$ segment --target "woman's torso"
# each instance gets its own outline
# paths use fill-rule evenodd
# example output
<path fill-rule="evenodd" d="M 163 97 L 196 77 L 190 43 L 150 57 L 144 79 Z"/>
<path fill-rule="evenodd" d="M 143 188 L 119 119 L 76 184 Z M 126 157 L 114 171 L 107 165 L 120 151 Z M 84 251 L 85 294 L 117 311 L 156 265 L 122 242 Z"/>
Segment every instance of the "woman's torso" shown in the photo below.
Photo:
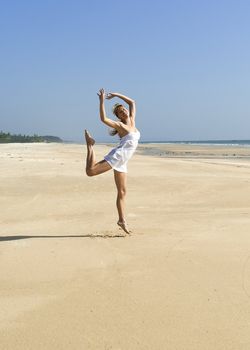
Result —
<path fill-rule="evenodd" d="M 119 137 L 122 138 L 131 133 L 134 133 L 139 132 L 135 126 L 134 122 L 133 125 L 129 126 L 121 122 L 120 125 L 120 130 L 117 130 Z"/>
<path fill-rule="evenodd" d="M 140 137 L 140 132 L 136 129 L 133 131 L 126 132 L 128 133 L 120 138 L 119 148 L 123 148 L 129 150 L 135 150 L 137 147 Z"/>
<path fill-rule="evenodd" d="M 128 131 L 127 131 L 121 134 L 119 131 L 118 134 L 120 138 L 120 139 L 128 135 L 129 134 L 134 133 L 138 133 L 140 132 L 136 129 Z"/>

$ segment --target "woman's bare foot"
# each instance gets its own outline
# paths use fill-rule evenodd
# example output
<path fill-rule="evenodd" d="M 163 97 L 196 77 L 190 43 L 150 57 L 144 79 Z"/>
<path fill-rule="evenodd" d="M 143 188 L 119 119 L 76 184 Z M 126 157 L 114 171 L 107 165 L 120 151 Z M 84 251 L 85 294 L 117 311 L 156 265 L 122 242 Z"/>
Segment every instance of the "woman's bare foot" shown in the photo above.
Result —
<path fill-rule="evenodd" d="M 92 147 L 95 143 L 95 140 L 90 136 L 89 132 L 85 129 L 85 136 L 86 144 L 88 145 L 92 145 Z"/>
<path fill-rule="evenodd" d="M 132 233 L 129 229 L 127 223 L 124 221 L 119 221 L 117 222 L 118 226 L 120 226 L 127 234 L 131 234 Z"/>

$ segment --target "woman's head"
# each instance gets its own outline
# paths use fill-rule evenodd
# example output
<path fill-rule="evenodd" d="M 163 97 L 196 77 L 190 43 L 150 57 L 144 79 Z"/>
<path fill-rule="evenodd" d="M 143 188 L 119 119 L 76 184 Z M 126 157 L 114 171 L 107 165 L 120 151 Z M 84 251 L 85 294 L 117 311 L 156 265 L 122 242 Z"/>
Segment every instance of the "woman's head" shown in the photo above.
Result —
<path fill-rule="evenodd" d="M 113 106 L 113 114 L 122 121 L 125 121 L 129 116 L 129 111 L 121 104 L 118 103 Z"/>

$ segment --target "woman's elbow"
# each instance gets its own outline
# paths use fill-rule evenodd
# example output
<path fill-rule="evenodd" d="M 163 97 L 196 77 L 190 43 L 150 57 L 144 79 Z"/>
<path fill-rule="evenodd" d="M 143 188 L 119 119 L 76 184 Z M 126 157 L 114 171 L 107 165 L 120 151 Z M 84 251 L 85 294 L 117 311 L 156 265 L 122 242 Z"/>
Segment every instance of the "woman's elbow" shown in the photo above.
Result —
<path fill-rule="evenodd" d="M 106 124 L 105 121 L 106 123 L 106 118 L 100 117 L 102 118 L 100 118 L 102 123 Z"/>

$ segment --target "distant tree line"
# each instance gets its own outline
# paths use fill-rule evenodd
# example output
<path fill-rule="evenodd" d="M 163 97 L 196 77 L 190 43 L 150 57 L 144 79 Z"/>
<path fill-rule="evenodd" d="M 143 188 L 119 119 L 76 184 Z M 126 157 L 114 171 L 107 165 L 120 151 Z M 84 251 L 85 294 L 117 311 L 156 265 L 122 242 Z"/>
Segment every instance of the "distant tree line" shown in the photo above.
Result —
<path fill-rule="evenodd" d="M 40 136 L 36 134 L 35 134 L 32 136 L 17 134 L 4 133 L 3 131 L 0 131 L 0 143 L 23 143 L 42 142 L 62 142 L 62 141 L 59 137 L 53 136 Z"/>

